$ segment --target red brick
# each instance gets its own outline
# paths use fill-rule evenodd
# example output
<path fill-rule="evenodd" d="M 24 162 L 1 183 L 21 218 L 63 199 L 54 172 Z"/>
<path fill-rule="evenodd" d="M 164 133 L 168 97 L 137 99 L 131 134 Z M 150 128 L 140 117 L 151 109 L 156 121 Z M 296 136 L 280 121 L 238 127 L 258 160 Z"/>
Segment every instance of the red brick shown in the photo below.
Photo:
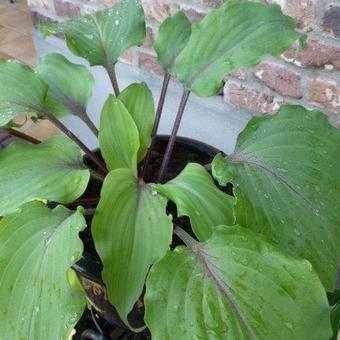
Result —
<path fill-rule="evenodd" d="M 187 17 L 193 22 L 198 22 L 202 20 L 206 14 L 206 13 L 201 12 L 193 8 L 189 8 L 189 7 L 184 6 L 180 8 L 186 13 Z"/>
<path fill-rule="evenodd" d="M 144 0 L 142 1 L 145 14 L 147 19 L 152 20 L 154 20 L 158 22 L 163 22 L 167 17 L 171 15 L 170 8 L 168 4 L 161 2 L 158 0 Z"/>
<path fill-rule="evenodd" d="M 247 70 L 243 68 L 240 69 L 235 71 L 234 71 L 228 74 L 229 77 L 235 78 L 241 80 L 246 80 L 247 76 Z"/>
<path fill-rule="evenodd" d="M 255 68 L 254 71 L 255 76 L 263 82 L 267 86 L 274 91 L 282 95 L 300 99 L 303 95 L 301 87 L 301 76 L 297 73 L 284 66 L 274 63 L 264 62 Z"/>
<path fill-rule="evenodd" d="M 159 74 L 164 74 L 164 72 L 160 65 L 158 64 L 157 57 L 151 54 L 144 52 L 140 51 L 139 53 L 139 57 L 138 66 L 143 69 L 148 71 L 151 72 Z"/>
<path fill-rule="evenodd" d="M 281 103 L 272 96 L 271 96 L 249 87 L 232 81 L 227 81 L 224 88 L 224 97 L 227 102 L 237 107 L 241 108 L 245 108 L 250 111 L 262 114 L 271 114 L 277 111 L 277 110 L 282 103 Z"/>
<path fill-rule="evenodd" d="M 56 0 L 54 0 L 55 9 L 56 13 L 58 16 L 69 17 L 79 16 L 81 14 L 81 10 L 79 6 L 75 4 L 70 1 Z"/>
<path fill-rule="evenodd" d="M 340 7 L 336 6 L 330 6 L 326 11 L 324 15 L 323 22 L 324 27 L 325 31 L 331 34 L 335 37 L 340 38 Z"/>
<path fill-rule="evenodd" d="M 340 47 L 335 46 L 333 45 L 325 44 L 315 40 L 309 41 L 307 46 L 302 52 L 300 57 L 297 61 L 301 63 L 301 66 L 306 67 L 324 67 L 327 65 L 332 65 L 336 70 L 340 71 Z M 293 47 L 284 54 L 284 57 L 290 60 L 293 60 L 296 52 L 296 47 Z"/>
<path fill-rule="evenodd" d="M 297 27 L 306 31 L 312 31 L 316 20 L 317 10 L 316 5 L 313 0 L 287 0 L 285 5 L 283 9 L 284 13 L 292 17 L 296 20 Z"/>
<path fill-rule="evenodd" d="M 154 41 L 154 33 L 151 27 L 146 27 L 146 36 L 143 46 L 146 47 L 151 47 L 153 45 Z"/>
<path fill-rule="evenodd" d="M 48 23 L 53 24 L 57 22 L 56 20 L 42 14 L 38 12 L 34 11 L 32 11 L 31 14 L 32 21 L 35 28 L 37 28 L 40 22 L 44 22 Z M 58 35 L 61 37 L 64 35 Z"/>
<path fill-rule="evenodd" d="M 209 7 L 217 8 L 221 6 L 223 4 L 223 0 L 203 0 L 203 4 Z"/>
<path fill-rule="evenodd" d="M 336 113 L 340 113 L 340 85 L 335 82 L 316 79 L 311 81 L 309 87 L 309 101 L 318 105 L 330 112 Z"/>
<path fill-rule="evenodd" d="M 134 64 L 134 60 L 135 50 L 132 48 L 130 48 L 122 54 L 119 58 L 119 60 L 125 63 L 130 64 Z"/>
<path fill-rule="evenodd" d="M 311 31 L 315 23 L 317 12 L 317 8 L 315 2 L 316 0 L 283 0 L 285 1 L 279 0 L 259 0 L 263 3 L 267 4 L 271 4 L 275 3 L 280 5 L 284 14 L 288 15 L 294 18 L 296 22 L 298 28 L 302 29 L 305 31 Z"/>
<path fill-rule="evenodd" d="M 120 0 L 101 0 L 106 7 L 111 7 L 121 2 Z M 84 0 L 87 1 L 89 0 Z"/>

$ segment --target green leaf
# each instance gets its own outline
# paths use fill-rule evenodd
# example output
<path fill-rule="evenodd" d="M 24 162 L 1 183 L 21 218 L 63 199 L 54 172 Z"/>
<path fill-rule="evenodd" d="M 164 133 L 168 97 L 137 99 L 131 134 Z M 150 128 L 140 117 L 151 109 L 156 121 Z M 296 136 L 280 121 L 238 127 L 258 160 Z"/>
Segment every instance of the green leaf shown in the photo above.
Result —
<path fill-rule="evenodd" d="M 189 216 L 193 230 L 199 240 L 204 241 L 210 237 L 215 227 L 219 225 L 233 225 L 235 220 L 233 212 L 234 198 L 220 191 L 215 185 L 213 180 L 204 167 L 199 164 L 193 163 L 189 163 L 183 171 L 174 179 L 165 184 L 160 184 L 154 186 L 157 191 L 176 204 L 179 216 Z"/>
<path fill-rule="evenodd" d="M 151 141 L 151 135 L 154 123 L 155 117 L 155 111 L 153 98 L 152 93 L 148 87 L 144 82 L 140 84 L 133 84 L 126 88 L 118 97 L 126 107 L 133 119 L 138 129 L 139 133 L 139 139 L 140 147 L 138 153 L 138 161 L 140 161 L 144 158 L 146 154 Z"/>
<path fill-rule="evenodd" d="M 153 266 L 147 279 L 145 300 L 146 312 L 145 318 L 154 340 L 163 339 L 245 339 L 271 339 L 328 339 L 331 334 L 329 315 L 329 309 L 325 292 L 319 279 L 308 261 L 294 258 L 280 252 L 274 247 L 250 231 L 239 227 L 222 227 L 217 228 L 211 238 L 206 243 L 199 243 L 189 239 L 191 249 L 181 246 L 170 252 L 160 261 Z"/>
<path fill-rule="evenodd" d="M 56 53 L 44 54 L 39 58 L 39 62 L 36 70 L 40 77 L 49 85 L 49 90 L 46 105 L 49 111 L 59 118 L 70 114 L 81 115 L 85 112 L 88 102 L 92 95 L 92 89 L 94 82 L 94 78 L 85 66 L 69 62 L 63 55 Z"/>
<path fill-rule="evenodd" d="M 10 144 L 6 149 L 0 152 L 0 197 L 5 198 L 0 201 L 0 216 L 8 214 L 12 212 L 22 204 L 37 198 L 62 203 L 70 203 L 82 195 L 86 188 L 90 177 L 89 171 L 83 163 L 81 150 L 75 143 L 64 137 L 60 136 L 55 136 L 42 143 L 37 145 L 14 143 Z"/>
<path fill-rule="evenodd" d="M 109 173 L 104 182 L 101 194 L 101 199 L 95 214 L 92 226 L 92 232 L 96 248 L 104 265 L 102 276 L 108 290 L 108 297 L 119 313 L 123 321 L 128 324 L 127 316 L 142 292 L 146 276 L 150 266 L 161 258 L 169 248 L 172 236 L 172 227 L 171 218 L 167 216 L 165 212 L 167 201 L 152 190 L 150 185 L 139 182 L 130 169 L 118 169 Z"/>
<path fill-rule="evenodd" d="M 333 330 L 333 335 L 332 340 L 337 340 L 337 336 L 339 332 L 340 328 L 340 302 L 337 302 L 331 309 L 331 322 Z"/>
<path fill-rule="evenodd" d="M 117 62 L 120 55 L 130 47 L 142 45 L 145 37 L 145 23 L 143 10 L 139 0 L 123 0 L 119 4 L 108 9 L 80 17 L 74 18 L 64 22 L 55 24 L 43 24 L 41 27 L 44 36 L 61 32 L 64 33 L 68 47 L 72 53 L 88 60 L 92 66 L 99 65 L 105 66 Z"/>
<path fill-rule="evenodd" d="M 49 88 L 31 68 L 16 61 L 8 61 L 0 60 L 0 126 L 4 126 L 13 119 L 17 115 L 30 113 L 40 115 L 43 108 L 43 104 Z"/>
<path fill-rule="evenodd" d="M 234 183 L 237 200 L 235 208 L 236 222 L 266 236 L 284 250 L 292 254 L 308 259 L 313 265 L 328 290 L 333 290 L 338 265 L 340 244 L 340 179 L 339 175 L 340 153 L 340 131 L 330 125 L 322 112 L 309 111 L 299 106 L 286 106 L 281 109 L 277 115 L 269 118 L 261 117 L 253 118 L 239 137 L 234 153 L 224 160 L 220 155 L 213 161 L 213 175 L 222 184 L 229 182 Z"/>
<path fill-rule="evenodd" d="M 137 174 L 137 154 L 140 146 L 139 141 L 139 135 L 137 127 L 133 119 L 123 103 L 117 98 L 112 95 L 110 95 L 103 108 L 100 121 L 99 142 L 101 151 L 109 170 L 112 170 L 120 168 L 130 168 Z"/>
<path fill-rule="evenodd" d="M 52 211 L 41 203 L 32 202 L 23 206 L 18 213 L 3 218 L 0 222 L 0 304 L 1 316 L 0 320 L 1 338 L 6 339 L 67 339 L 77 321 L 81 316 L 86 304 L 85 296 L 82 292 L 72 289 L 68 281 L 67 274 L 68 269 L 79 259 L 84 247 L 78 235 L 86 226 L 84 218 L 79 211 L 73 212 L 60 206 Z"/>
<path fill-rule="evenodd" d="M 158 62 L 164 69 L 168 71 L 173 65 L 177 57 L 184 48 L 189 40 L 191 33 L 191 23 L 186 16 L 185 13 L 180 11 L 174 15 L 166 19 L 161 25 L 159 29 L 159 35 L 154 45 L 154 48 L 157 53 L 158 57 Z"/>
<path fill-rule="evenodd" d="M 283 15 L 278 5 L 266 5 L 250 2 L 229 1 L 216 10 L 211 11 L 200 23 L 192 24 L 192 33 L 188 43 L 182 52 L 177 58 L 171 72 L 179 81 L 183 83 L 186 89 L 191 90 L 199 96 L 205 97 L 215 95 L 222 86 L 222 81 L 226 74 L 241 68 L 255 66 L 268 54 L 277 56 L 283 53 L 301 35 L 294 30 L 295 25 L 293 19 Z"/>

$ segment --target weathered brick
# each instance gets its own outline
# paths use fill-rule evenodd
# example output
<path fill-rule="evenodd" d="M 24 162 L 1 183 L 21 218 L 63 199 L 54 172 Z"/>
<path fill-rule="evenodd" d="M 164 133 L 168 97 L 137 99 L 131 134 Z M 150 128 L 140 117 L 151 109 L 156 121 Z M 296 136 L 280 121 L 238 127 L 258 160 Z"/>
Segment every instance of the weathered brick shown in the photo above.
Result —
<path fill-rule="evenodd" d="M 54 0 L 54 4 L 56 13 L 58 16 L 67 17 L 71 17 L 78 16 L 81 14 L 81 10 L 80 6 L 75 3 L 71 2 L 73 1 L 61 0 Z"/>
<path fill-rule="evenodd" d="M 215 8 L 219 7 L 223 4 L 223 0 L 203 0 L 203 5 L 205 5 L 209 7 Z"/>
<path fill-rule="evenodd" d="M 235 71 L 234 71 L 228 74 L 228 77 L 230 77 L 242 80 L 246 80 L 247 76 L 247 70 L 243 68 L 240 69 Z"/>
<path fill-rule="evenodd" d="M 120 56 L 119 60 L 125 63 L 130 64 L 134 64 L 135 60 L 135 50 L 134 48 L 130 48 Z"/>
<path fill-rule="evenodd" d="M 32 21 L 35 28 L 37 28 L 40 22 L 52 23 L 56 23 L 57 21 L 54 19 L 50 17 L 48 17 L 38 12 L 34 11 L 32 11 L 31 14 Z M 60 34 L 56 34 L 57 36 L 61 37 L 64 35 Z"/>
<path fill-rule="evenodd" d="M 193 22 L 198 22 L 202 20 L 206 14 L 191 7 L 185 6 L 181 6 L 181 10 L 183 10 L 186 14 L 189 19 Z"/>
<path fill-rule="evenodd" d="M 139 53 L 138 66 L 145 70 L 155 73 L 160 74 L 164 74 L 164 72 L 160 65 L 159 65 L 157 61 L 157 57 L 149 53 L 148 53 L 141 51 Z"/>
<path fill-rule="evenodd" d="M 331 66 L 340 71 L 340 47 L 333 45 L 322 43 L 320 41 L 312 40 L 307 43 L 307 46 L 302 52 L 299 59 L 296 60 L 296 63 L 304 67 L 324 67 L 328 68 Z M 285 59 L 290 61 L 294 61 L 296 47 L 293 47 L 284 54 Z"/>
<path fill-rule="evenodd" d="M 152 29 L 153 28 L 149 26 L 147 27 L 146 28 L 146 36 L 143 47 L 151 47 L 153 45 L 154 41 L 154 33 Z"/>
<path fill-rule="evenodd" d="M 311 81 L 309 87 L 309 102 L 317 104 L 328 111 L 333 112 L 340 113 L 340 85 L 335 82 L 331 81 L 317 79 Z"/>
<path fill-rule="evenodd" d="M 32 8 L 35 8 L 45 10 L 50 10 L 54 11 L 54 1 L 52 0 L 27 0 L 27 4 Z"/>
<path fill-rule="evenodd" d="M 158 22 L 162 22 L 171 14 L 169 5 L 158 0 L 144 0 L 142 1 L 145 14 L 147 19 L 152 20 L 154 20 Z"/>
<path fill-rule="evenodd" d="M 309 31 L 313 30 L 315 23 L 317 13 L 317 9 L 316 4 L 313 0 L 286 0 L 286 4 L 283 8 L 284 13 L 292 17 L 296 20 L 297 27 L 305 31 Z"/>
<path fill-rule="evenodd" d="M 324 27 L 327 32 L 332 33 L 335 37 L 340 38 L 340 7 L 336 6 L 330 6 L 326 11 L 324 15 L 323 21 Z"/>
<path fill-rule="evenodd" d="M 107 7 L 111 7 L 119 3 L 121 1 L 119 0 L 101 0 L 100 2 Z"/>
<path fill-rule="evenodd" d="M 296 22 L 298 28 L 302 29 L 305 31 L 311 31 L 314 27 L 317 15 L 317 7 L 316 0 L 259 0 L 263 3 L 267 4 L 271 4 L 275 3 L 281 6 L 283 13 L 290 16 L 294 18 Z"/>
<path fill-rule="evenodd" d="M 275 63 L 265 62 L 255 68 L 254 71 L 255 76 L 259 79 L 268 87 L 281 95 L 288 96 L 299 99 L 303 96 L 301 85 L 301 76 L 297 72 L 293 71 L 286 67 Z"/>
<path fill-rule="evenodd" d="M 229 103 L 237 107 L 241 108 L 245 108 L 253 112 L 264 114 L 271 114 L 277 111 L 277 110 L 282 103 L 273 97 L 255 89 L 251 88 L 246 85 L 241 84 L 231 81 L 227 81 L 224 88 L 224 99 Z"/>

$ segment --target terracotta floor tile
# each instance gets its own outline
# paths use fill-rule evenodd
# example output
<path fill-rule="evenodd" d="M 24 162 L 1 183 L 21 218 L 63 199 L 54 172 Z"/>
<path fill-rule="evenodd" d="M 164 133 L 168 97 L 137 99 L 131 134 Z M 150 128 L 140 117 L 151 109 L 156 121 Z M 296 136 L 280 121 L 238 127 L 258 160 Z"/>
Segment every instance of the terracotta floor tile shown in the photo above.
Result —
<path fill-rule="evenodd" d="M 59 134 L 60 132 L 53 124 L 48 121 L 44 120 L 38 123 L 22 129 L 20 129 L 24 132 L 35 138 L 40 140 L 44 140 L 51 136 L 52 135 Z"/>
<path fill-rule="evenodd" d="M 13 59 L 13 58 L 12 56 L 8 54 L 3 52 L 0 50 L 0 59 L 5 60 Z"/>
<path fill-rule="evenodd" d="M 21 11 L 17 11 L 9 9 L 0 14 L 0 24 L 5 27 L 12 28 L 24 34 L 29 34 L 32 32 L 33 28 L 32 20 L 30 14 L 26 12 Z"/>
<path fill-rule="evenodd" d="M 32 66 L 36 66 L 36 55 L 31 35 L 33 28 L 29 9 L 25 0 L 18 0 L 13 4 L 9 4 L 9 0 L 0 0 L 0 59 L 18 59 L 23 62 Z M 35 124 L 28 120 L 21 130 L 28 134 L 29 134 L 38 139 L 43 140 L 54 134 L 59 133 L 58 129 L 53 126 L 50 122 L 45 121 Z M 25 122 L 24 117 L 18 117 L 18 121 Z"/>
<path fill-rule="evenodd" d="M 0 29 L 0 48 L 1 50 L 1 46 L 16 39 L 17 38 L 21 35 L 20 33 L 12 29 L 10 29 L 6 27 L 1 26 Z"/>
<path fill-rule="evenodd" d="M 37 64 L 37 58 L 36 53 L 34 47 L 32 49 L 31 47 L 28 51 L 21 55 L 17 56 L 17 60 L 18 59 L 24 63 L 31 66 L 31 67 L 35 67 Z"/>
<path fill-rule="evenodd" d="M 30 10 L 27 4 L 26 0 L 17 0 L 12 4 L 10 4 L 10 7 L 11 9 L 23 11 L 30 12 Z M 4 0 L 6 1 L 8 0 Z"/>
<path fill-rule="evenodd" d="M 23 55 L 29 51 L 34 49 L 32 38 L 31 37 L 22 35 L 24 36 L 20 36 L 15 39 L 4 44 L 0 45 L 0 50 L 3 52 L 13 56 L 13 57 L 18 58 L 18 57 Z"/>

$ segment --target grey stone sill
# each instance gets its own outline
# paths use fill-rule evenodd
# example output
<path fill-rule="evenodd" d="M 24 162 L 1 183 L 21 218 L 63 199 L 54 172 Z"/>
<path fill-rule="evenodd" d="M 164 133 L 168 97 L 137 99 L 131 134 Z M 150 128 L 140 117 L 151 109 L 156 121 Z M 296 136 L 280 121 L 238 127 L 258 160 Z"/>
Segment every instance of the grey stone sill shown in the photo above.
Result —
<path fill-rule="evenodd" d="M 242 131 L 252 115 L 251 113 L 231 106 L 224 102 L 221 96 L 210 98 L 201 98 L 191 95 L 187 106 L 179 133 L 180 136 L 189 137 L 209 144 L 229 154 L 233 151 L 239 131 Z M 155 106 L 157 104 L 162 83 L 162 77 L 142 70 L 134 66 L 118 63 L 117 68 L 117 75 L 121 90 L 133 82 L 146 82 L 154 94 L 155 102 Z M 88 112 L 95 123 L 98 127 L 100 113 L 103 105 L 109 93 L 112 93 L 112 89 L 111 84 L 105 70 L 101 67 L 92 67 L 91 70 L 96 80 L 92 98 L 88 107 Z M 178 107 L 182 92 L 181 84 L 171 81 L 160 126 L 159 134 L 170 134 Z M 45 40 L 42 39 L 41 34 L 37 31 L 33 31 L 33 37 L 37 53 L 39 55 L 52 52 L 58 52 L 63 54 L 70 60 L 74 62 L 86 64 L 85 60 L 73 56 L 67 49 L 64 40 L 54 37 L 49 37 Z M 75 117 L 68 117 L 63 120 L 70 129 L 78 135 L 90 148 L 94 148 L 98 146 L 95 138 L 83 123 Z"/>

